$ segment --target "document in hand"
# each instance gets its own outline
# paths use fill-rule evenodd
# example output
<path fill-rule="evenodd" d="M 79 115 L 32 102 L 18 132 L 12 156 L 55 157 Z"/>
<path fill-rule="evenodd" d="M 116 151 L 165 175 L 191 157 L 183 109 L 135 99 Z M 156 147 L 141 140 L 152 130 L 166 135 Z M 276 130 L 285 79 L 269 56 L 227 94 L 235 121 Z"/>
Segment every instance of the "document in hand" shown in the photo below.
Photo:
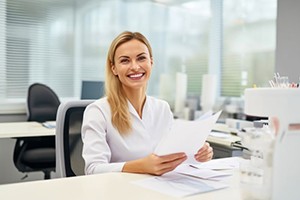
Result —
<path fill-rule="evenodd" d="M 215 114 L 205 118 L 201 120 L 193 121 L 179 120 L 175 120 L 173 126 L 169 132 L 165 135 L 155 149 L 154 153 L 158 155 L 165 155 L 173 153 L 181 152 L 185 152 L 188 157 L 187 162 L 195 162 L 194 156 L 197 152 L 204 144 L 213 127 L 222 112 L 220 111 Z"/>

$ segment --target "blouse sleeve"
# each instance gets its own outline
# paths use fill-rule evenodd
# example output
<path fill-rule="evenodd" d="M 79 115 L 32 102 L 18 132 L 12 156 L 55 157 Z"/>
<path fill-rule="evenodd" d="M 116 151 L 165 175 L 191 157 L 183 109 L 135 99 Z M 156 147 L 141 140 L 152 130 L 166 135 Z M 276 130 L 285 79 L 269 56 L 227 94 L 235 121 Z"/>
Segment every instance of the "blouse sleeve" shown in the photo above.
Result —
<path fill-rule="evenodd" d="M 92 174 L 108 172 L 121 172 L 125 163 L 126 162 L 110 163 L 111 157 L 111 151 L 106 139 L 107 121 L 103 112 L 98 106 L 94 104 L 90 104 L 86 109 L 84 114 L 82 128 L 82 134 L 83 146 L 82 155 L 85 162 L 85 174 Z"/>

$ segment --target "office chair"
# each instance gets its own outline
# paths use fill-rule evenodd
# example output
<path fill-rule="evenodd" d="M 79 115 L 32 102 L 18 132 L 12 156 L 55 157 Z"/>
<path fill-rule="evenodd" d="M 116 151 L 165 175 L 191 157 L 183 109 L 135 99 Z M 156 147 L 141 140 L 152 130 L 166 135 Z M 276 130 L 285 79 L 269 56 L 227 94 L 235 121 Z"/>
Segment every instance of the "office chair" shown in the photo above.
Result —
<path fill-rule="evenodd" d="M 85 110 L 86 106 L 93 102 L 95 100 L 77 100 L 65 102 L 60 105 L 58 109 L 57 115 L 56 134 L 56 177 L 68 177 L 75 176 L 84 175 L 84 161 L 82 157 L 82 148 L 83 144 L 81 138 L 81 128 L 84 110 Z"/>
<path fill-rule="evenodd" d="M 44 179 L 50 179 L 50 173 L 55 170 L 55 136 L 42 136 L 40 137 L 32 137 L 18 138 L 15 145 L 13 158 L 15 166 L 19 171 L 24 172 L 42 171 L 44 174 Z M 47 121 L 55 121 L 56 117 L 57 110 L 60 104 L 60 100 L 52 89 L 47 86 L 43 84 L 37 83 L 31 84 L 28 89 L 27 102 L 27 120 L 30 121 L 44 122 Z"/>

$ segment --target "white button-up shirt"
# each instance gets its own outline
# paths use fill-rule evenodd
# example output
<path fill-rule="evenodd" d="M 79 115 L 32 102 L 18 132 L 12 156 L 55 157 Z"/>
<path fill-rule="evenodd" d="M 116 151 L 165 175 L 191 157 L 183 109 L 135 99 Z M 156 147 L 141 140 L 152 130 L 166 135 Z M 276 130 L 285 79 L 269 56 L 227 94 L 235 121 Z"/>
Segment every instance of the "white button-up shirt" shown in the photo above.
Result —
<path fill-rule="evenodd" d="M 152 153 L 164 134 L 170 130 L 173 120 L 173 115 L 167 102 L 157 99 L 153 97 L 147 96 L 142 113 L 142 120 L 136 111 L 128 100 L 128 105 L 132 123 L 132 131 L 126 135 L 121 135 L 116 128 L 112 125 L 111 118 L 111 110 L 107 98 L 103 98 L 94 102 L 87 107 L 84 114 L 82 129 L 83 150 L 82 155 L 85 161 L 85 174 L 91 174 L 116 171 L 121 171 L 126 161 L 138 159 L 147 156 Z"/>

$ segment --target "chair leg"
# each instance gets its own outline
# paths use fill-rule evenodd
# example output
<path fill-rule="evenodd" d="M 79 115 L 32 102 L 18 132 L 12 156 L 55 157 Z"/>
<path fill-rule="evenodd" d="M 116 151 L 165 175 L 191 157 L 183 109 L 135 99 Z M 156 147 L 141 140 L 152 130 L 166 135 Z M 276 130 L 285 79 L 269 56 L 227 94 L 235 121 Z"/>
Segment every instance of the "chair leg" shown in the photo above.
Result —
<path fill-rule="evenodd" d="M 50 173 L 51 175 L 51 171 L 44 171 L 44 179 L 47 180 L 45 179 L 50 179 L 51 178 Z"/>

